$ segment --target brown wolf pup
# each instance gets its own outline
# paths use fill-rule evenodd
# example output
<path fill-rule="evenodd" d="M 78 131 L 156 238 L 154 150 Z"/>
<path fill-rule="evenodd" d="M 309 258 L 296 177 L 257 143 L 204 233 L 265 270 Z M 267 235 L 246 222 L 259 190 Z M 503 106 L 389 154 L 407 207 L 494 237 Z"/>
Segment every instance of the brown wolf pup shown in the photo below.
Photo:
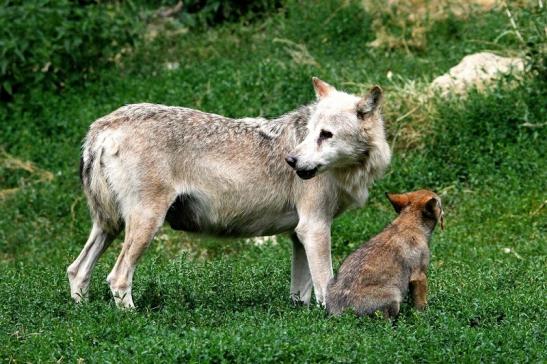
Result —
<path fill-rule="evenodd" d="M 382 312 L 385 318 L 390 318 L 398 315 L 401 302 L 409 289 L 416 309 L 423 310 L 427 303 L 427 280 L 426 273 L 428 268 L 430 253 L 428 245 L 432 232 L 438 222 L 444 230 L 444 214 L 439 196 L 427 189 L 403 194 L 386 194 L 399 216 L 380 233 L 349 256 L 343 263 L 337 276 L 330 281 L 327 288 L 326 307 L 329 314 L 338 315 L 348 308 L 352 308 L 358 316 L 369 315 L 377 311 Z"/>

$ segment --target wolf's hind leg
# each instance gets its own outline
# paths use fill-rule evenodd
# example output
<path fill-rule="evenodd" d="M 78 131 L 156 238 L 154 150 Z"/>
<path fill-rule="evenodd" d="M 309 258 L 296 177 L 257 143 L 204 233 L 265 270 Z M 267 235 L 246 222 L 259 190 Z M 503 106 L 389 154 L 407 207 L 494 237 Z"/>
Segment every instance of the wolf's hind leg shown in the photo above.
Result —
<path fill-rule="evenodd" d="M 292 262 L 290 295 L 293 302 L 301 302 L 305 304 L 309 304 L 312 292 L 312 281 L 305 249 L 295 233 L 291 235 L 293 249 Z"/>
<path fill-rule="evenodd" d="M 129 218 L 126 219 L 125 228 L 125 237 L 120 254 L 114 266 L 107 279 L 115 300 L 117 306 L 121 308 L 134 308 L 134 304 L 132 298 L 132 281 L 137 262 L 146 249 L 163 222 L 167 207 L 164 209 L 155 209 L 143 208 L 135 209 Z"/>
<path fill-rule="evenodd" d="M 67 268 L 67 273 L 70 285 L 71 297 L 78 303 L 87 297 L 90 281 L 92 271 L 98 259 L 114 239 L 117 234 L 109 233 L 101 228 L 99 224 L 95 222 L 85 245 L 81 252 L 74 262 Z"/>

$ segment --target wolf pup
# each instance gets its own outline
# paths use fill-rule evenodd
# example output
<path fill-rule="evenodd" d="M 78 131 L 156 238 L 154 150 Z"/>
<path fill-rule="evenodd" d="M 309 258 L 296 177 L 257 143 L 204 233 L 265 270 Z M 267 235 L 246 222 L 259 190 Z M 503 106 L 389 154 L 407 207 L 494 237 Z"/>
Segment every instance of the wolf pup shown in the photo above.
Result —
<path fill-rule="evenodd" d="M 326 307 L 330 314 L 337 315 L 348 308 L 352 308 L 358 316 L 369 315 L 377 311 L 382 312 L 385 318 L 390 318 L 398 315 L 401 301 L 409 289 L 416 309 L 423 310 L 427 303 L 427 272 L 430 254 L 428 245 L 432 232 L 438 222 L 444 230 L 444 214 L 439 196 L 427 189 L 403 194 L 386 194 L 399 216 L 379 234 L 348 257 L 343 263 L 338 274 L 328 285 Z"/>
<path fill-rule="evenodd" d="M 339 91 L 315 77 L 313 83 L 318 100 L 275 119 L 251 118 L 236 119 L 186 108 L 149 104 L 126 105 L 91 124 L 84 143 L 80 166 L 82 184 L 90 208 L 93 225 L 88 239 L 79 256 L 67 269 L 72 297 L 78 302 L 87 294 L 92 270 L 97 260 L 118 234 L 125 228 L 125 238 L 118 258 L 107 279 L 117 305 L 126 308 L 134 307 L 131 291 L 136 264 L 165 220 L 173 229 L 224 237 L 248 237 L 270 235 L 287 232 L 291 234 L 293 245 L 291 296 L 305 303 L 310 301 L 312 285 L 318 302 L 323 304 L 327 285 L 332 276 L 330 227 L 333 219 L 347 208 L 364 205 L 372 182 L 381 176 L 389 163 L 391 154 L 385 135 L 381 110 L 382 90 L 377 86 L 361 97 Z"/>

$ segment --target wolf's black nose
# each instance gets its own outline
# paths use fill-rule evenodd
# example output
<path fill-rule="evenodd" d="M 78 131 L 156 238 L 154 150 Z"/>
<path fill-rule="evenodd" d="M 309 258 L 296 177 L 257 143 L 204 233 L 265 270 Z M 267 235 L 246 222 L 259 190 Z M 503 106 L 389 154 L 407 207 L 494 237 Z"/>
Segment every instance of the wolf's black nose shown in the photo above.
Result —
<path fill-rule="evenodd" d="M 288 163 L 290 167 L 295 168 L 297 161 L 298 160 L 294 157 L 290 155 L 285 158 L 285 159 L 287 163 Z"/>

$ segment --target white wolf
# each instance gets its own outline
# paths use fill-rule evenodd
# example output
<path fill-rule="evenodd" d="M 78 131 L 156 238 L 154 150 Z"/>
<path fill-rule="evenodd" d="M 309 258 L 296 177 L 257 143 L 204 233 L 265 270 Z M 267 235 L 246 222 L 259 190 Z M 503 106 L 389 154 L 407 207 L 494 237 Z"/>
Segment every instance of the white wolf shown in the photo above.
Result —
<path fill-rule="evenodd" d="M 137 262 L 161 225 L 166 221 L 175 229 L 221 236 L 248 237 L 290 232 L 293 243 L 291 298 L 306 303 L 310 302 L 312 281 L 317 301 L 324 304 L 327 285 L 332 276 L 330 228 L 333 218 L 351 206 L 363 206 L 368 196 L 368 188 L 375 178 L 380 177 L 388 165 L 391 153 L 385 137 L 380 107 L 383 92 L 376 85 L 362 98 L 339 91 L 315 77 L 313 81 L 318 101 L 272 120 L 257 118 L 233 119 L 186 108 L 147 104 L 127 105 L 94 122 L 86 136 L 81 159 L 81 177 L 93 221 L 91 233 L 80 255 L 68 268 L 71 296 L 78 302 L 87 295 L 92 270 L 99 256 L 125 227 L 125 238 L 120 255 L 107 279 L 118 306 L 128 308 L 134 307 L 131 293 L 132 279 Z"/>

